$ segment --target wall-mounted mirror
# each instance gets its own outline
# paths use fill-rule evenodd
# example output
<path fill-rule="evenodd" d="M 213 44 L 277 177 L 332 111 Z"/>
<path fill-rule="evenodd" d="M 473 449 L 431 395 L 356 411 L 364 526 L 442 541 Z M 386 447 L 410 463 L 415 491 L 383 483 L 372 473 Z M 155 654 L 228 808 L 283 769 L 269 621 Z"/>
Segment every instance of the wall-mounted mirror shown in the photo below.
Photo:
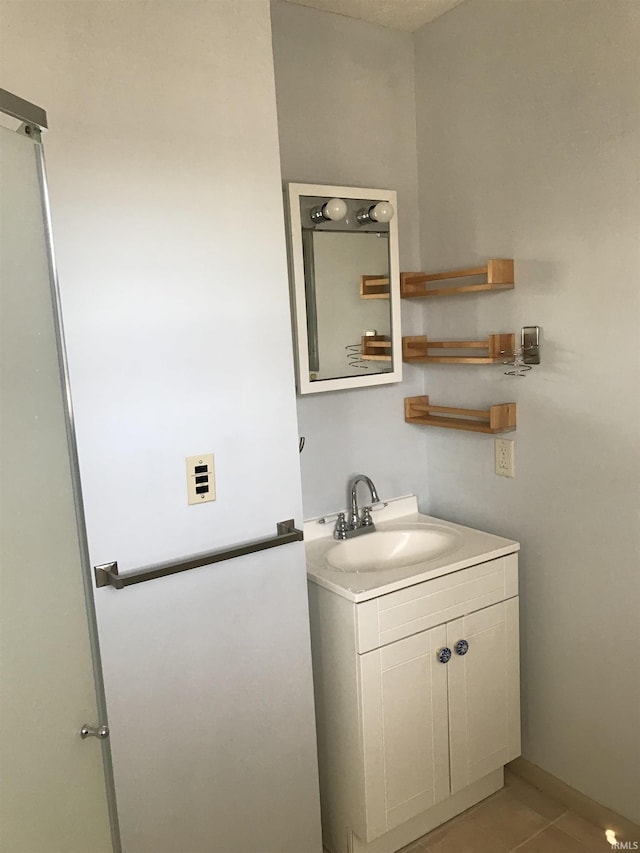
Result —
<path fill-rule="evenodd" d="M 397 214 L 397 200 L 395 191 L 293 183 L 288 185 L 289 246 L 298 388 L 300 394 L 360 387 L 400 381 L 402 377 Z"/>

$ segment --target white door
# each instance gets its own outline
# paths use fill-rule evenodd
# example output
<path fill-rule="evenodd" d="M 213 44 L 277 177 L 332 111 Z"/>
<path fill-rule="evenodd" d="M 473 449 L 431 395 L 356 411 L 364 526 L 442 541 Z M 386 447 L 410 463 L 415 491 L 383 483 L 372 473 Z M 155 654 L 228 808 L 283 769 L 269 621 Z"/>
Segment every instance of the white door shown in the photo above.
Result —
<path fill-rule="evenodd" d="M 7 853 L 108 853 L 112 848 L 103 756 L 109 768 L 108 744 L 91 737 L 81 740 L 80 727 L 106 722 L 98 707 L 83 574 L 88 567 L 85 555 L 81 512 L 76 516 L 73 451 L 68 444 L 66 391 L 58 358 L 56 310 L 52 301 L 48 253 L 39 175 L 39 145 L 37 138 L 0 126 L 0 669 L 0 852 Z"/>
<path fill-rule="evenodd" d="M 476 612 L 447 624 L 447 645 L 453 653 L 448 665 L 451 781 L 451 793 L 455 793 L 518 756 L 520 752 L 519 653 L 518 601 L 517 597 Z"/>
<path fill-rule="evenodd" d="M 443 625 L 360 656 L 367 814 L 373 816 L 367 826 L 369 840 L 400 825 L 445 799 L 449 793 L 449 765 L 447 723 L 447 665 L 438 661 L 437 650 L 445 645 L 446 633 Z"/>

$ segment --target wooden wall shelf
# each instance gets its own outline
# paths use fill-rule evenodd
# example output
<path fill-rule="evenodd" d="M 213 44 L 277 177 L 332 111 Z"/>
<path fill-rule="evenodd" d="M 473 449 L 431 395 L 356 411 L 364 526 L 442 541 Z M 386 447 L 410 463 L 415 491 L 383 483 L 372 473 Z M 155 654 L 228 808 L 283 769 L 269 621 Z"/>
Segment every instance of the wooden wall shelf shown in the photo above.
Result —
<path fill-rule="evenodd" d="M 514 402 L 491 406 L 488 410 L 478 410 L 436 406 L 430 405 L 428 396 L 405 397 L 405 421 L 409 423 L 431 426 L 493 434 L 516 430 L 516 403 Z"/>
<path fill-rule="evenodd" d="M 503 363 L 505 358 L 513 355 L 515 348 L 515 336 L 512 332 L 507 334 L 495 334 L 489 335 L 487 340 L 473 341 L 429 341 L 426 336 L 406 336 L 402 338 L 403 361 L 410 363 L 472 364 L 490 364 Z M 450 355 L 440 354 L 435 356 L 428 351 L 433 350 L 484 350 L 483 354 L 467 355 L 456 354 Z"/>
<path fill-rule="evenodd" d="M 496 290 L 512 289 L 514 285 L 514 259 L 489 259 L 486 266 L 468 268 L 451 271 L 427 274 L 422 272 L 403 272 L 400 276 L 401 297 L 406 298 L 418 298 L 460 294 Z M 486 281 L 479 284 L 471 284 L 432 289 L 428 288 L 428 283 L 454 279 L 471 277 L 486 276 Z"/>
<path fill-rule="evenodd" d="M 361 337 L 361 357 L 363 360 L 384 361 L 392 361 L 391 349 L 392 345 L 390 336 L 376 335 L 370 335 Z"/>
<path fill-rule="evenodd" d="M 388 276 L 360 275 L 360 298 L 365 299 L 390 299 L 390 281 Z"/>

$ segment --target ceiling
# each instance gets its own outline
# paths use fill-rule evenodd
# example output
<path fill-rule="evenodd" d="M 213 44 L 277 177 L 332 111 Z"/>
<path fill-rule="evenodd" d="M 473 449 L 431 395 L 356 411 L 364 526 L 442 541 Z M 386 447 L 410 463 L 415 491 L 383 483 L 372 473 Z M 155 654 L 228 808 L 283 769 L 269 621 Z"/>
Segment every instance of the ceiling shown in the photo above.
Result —
<path fill-rule="evenodd" d="M 286 0 L 288 2 L 342 15 L 396 29 L 412 32 L 458 5 L 465 0 Z"/>

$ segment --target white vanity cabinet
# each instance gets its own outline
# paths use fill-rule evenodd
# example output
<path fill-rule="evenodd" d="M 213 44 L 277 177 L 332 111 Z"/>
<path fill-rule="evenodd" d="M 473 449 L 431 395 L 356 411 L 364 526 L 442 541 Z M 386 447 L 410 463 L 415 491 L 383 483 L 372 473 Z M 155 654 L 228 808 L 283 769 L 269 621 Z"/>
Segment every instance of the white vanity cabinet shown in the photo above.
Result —
<path fill-rule="evenodd" d="M 454 653 L 448 666 L 449 742 L 450 788 L 454 794 L 520 755 L 519 648 L 519 624 L 518 597 L 508 600 L 471 614 L 447 624 L 447 645 Z M 466 640 L 470 648 L 462 658 L 455 653 L 455 645 L 461 639 Z"/>
<path fill-rule="evenodd" d="M 359 656 L 358 667 L 363 737 L 363 774 L 368 817 L 363 840 L 372 840 L 432 807 L 449 796 L 448 704 L 447 665 L 438 662 L 437 651 L 446 645 L 446 627 L 439 626 Z"/>
<path fill-rule="evenodd" d="M 512 553 L 358 602 L 309 578 L 324 843 L 332 853 L 391 853 L 503 786 L 503 765 L 520 754 L 518 607 L 517 553 Z"/>

